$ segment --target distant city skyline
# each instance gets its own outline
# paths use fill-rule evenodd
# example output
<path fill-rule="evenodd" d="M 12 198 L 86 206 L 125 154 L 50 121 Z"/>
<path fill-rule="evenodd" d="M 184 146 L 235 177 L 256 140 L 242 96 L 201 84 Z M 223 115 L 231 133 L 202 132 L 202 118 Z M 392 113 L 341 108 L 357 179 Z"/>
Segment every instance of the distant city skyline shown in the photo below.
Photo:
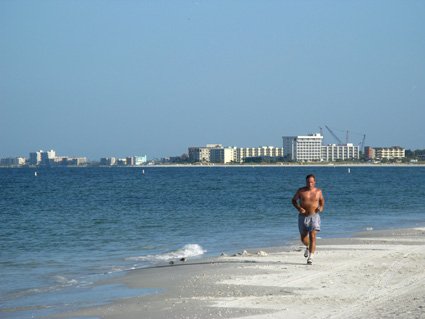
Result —
<path fill-rule="evenodd" d="M 187 147 L 215 143 L 241 146 L 282 145 L 281 137 L 319 132 L 319 128 L 328 125 L 343 139 L 345 130 L 351 131 L 351 143 L 358 144 L 366 133 L 366 146 L 400 146 L 412 150 L 425 148 L 425 131 L 422 126 L 425 115 L 425 1 L 419 1 L 247 1 L 85 1 L 28 1 L 0 1 L 0 157 L 27 156 L 29 151 L 54 149 L 69 156 L 85 155 L 92 161 L 107 156 L 121 157 L 130 154 L 148 154 L 149 159 L 180 155 L 187 152 Z"/>
<path fill-rule="evenodd" d="M 108 154 L 102 153 L 98 158 L 92 158 L 83 153 L 75 154 L 65 154 L 61 152 L 61 156 L 68 157 L 77 157 L 82 156 L 87 157 L 88 160 L 93 161 L 97 161 L 102 158 L 106 158 L 110 157 L 117 158 L 125 158 L 129 156 L 147 156 L 149 160 L 165 158 L 184 155 L 188 155 L 188 149 L 192 147 L 203 147 L 206 145 L 219 145 L 222 147 L 245 147 L 252 148 L 273 146 L 274 147 L 281 147 L 285 143 L 281 141 L 280 145 L 278 144 L 269 144 L 265 143 L 258 145 L 251 144 L 242 146 L 237 144 L 233 145 L 229 145 L 222 143 L 202 143 L 198 145 L 188 145 L 178 153 L 174 154 L 169 154 L 165 151 L 161 152 L 165 155 L 158 157 L 150 156 L 145 152 L 118 154 Z M 364 151 L 361 147 L 365 135 L 355 132 L 355 133 L 348 131 L 337 130 L 337 132 L 333 132 L 328 134 L 324 134 L 323 129 L 318 132 L 311 132 L 298 134 L 293 136 L 302 136 L 318 134 L 322 134 L 323 138 L 322 143 L 324 145 L 342 145 L 347 143 L 360 147 L 360 152 Z M 35 150 L 30 150 L 25 153 L 27 154 L 11 155 L 0 153 L 0 158 L 17 157 L 21 157 L 28 158 L 31 153 L 41 151 L 45 152 L 54 151 L 61 149 L 56 147 L 50 147 L 46 148 L 39 148 Z M 363 147 L 385 148 L 388 147 L 401 147 L 407 150 L 421 150 L 425 149 L 425 146 L 421 148 L 421 147 L 412 149 L 406 148 L 403 144 L 399 145 L 394 144 L 382 145 L 384 144 L 370 145 L 366 142 Z M 362 140 L 355 143 L 355 138 L 359 138 L 362 136 Z M 339 136 L 336 133 L 346 134 Z M 332 133 L 336 135 L 332 137 Z M 346 138 L 350 138 L 347 142 Z M 281 138 L 285 136 L 281 136 Z"/>
<path fill-rule="evenodd" d="M 222 144 L 208 144 L 201 146 L 188 148 L 188 153 L 180 156 L 171 156 L 159 159 L 148 159 L 147 155 L 134 155 L 122 157 L 103 157 L 98 160 L 87 161 L 87 157 L 73 157 L 58 155 L 55 150 L 30 152 L 28 157 L 12 157 L 0 158 L 0 167 L 43 166 L 85 166 L 89 165 L 114 166 L 140 166 L 146 164 L 150 165 L 156 163 L 217 163 L 226 164 L 296 162 L 312 163 L 318 162 L 358 161 L 365 160 L 380 164 L 380 160 L 389 161 L 402 161 L 409 160 L 406 156 L 406 150 L 401 146 L 385 147 L 365 147 L 363 157 L 360 151 L 360 146 L 352 143 L 324 144 L 323 137 L 320 133 L 297 136 L 283 136 L 283 147 L 268 146 L 254 147 L 223 146 Z M 410 162 L 417 162 L 423 158 L 425 150 L 417 150 L 417 152 L 409 152 Z M 332 135 L 339 140 L 337 136 Z"/>
<path fill-rule="evenodd" d="M 261 145 L 247 145 L 243 146 L 237 145 L 228 145 L 221 143 L 205 143 L 198 145 L 189 145 L 181 152 L 177 154 L 166 154 L 160 157 L 152 157 L 147 154 L 142 152 L 130 154 L 131 153 L 117 155 L 115 154 L 103 154 L 97 158 L 91 158 L 84 154 L 64 154 L 59 149 L 60 157 L 67 157 L 71 158 L 82 157 L 86 158 L 90 161 L 97 161 L 108 158 L 124 159 L 128 157 L 138 157 L 142 156 L 151 160 L 156 160 L 178 156 L 189 155 L 190 151 L 190 148 L 205 147 L 237 148 L 254 148 L 275 147 L 279 148 L 283 147 L 284 156 L 288 154 L 287 149 L 285 152 L 285 143 L 283 140 L 280 145 L 263 144 Z M 9 158 L 20 157 L 29 159 L 32 153 L 41 152 L 47 153 L 51 152 L 55 154 L 59 148 L 53 147 L 55 148 L 48 148 L 44 149 L 40 148 L 36 150 L 30 150 L 25 153 L 27 154 L 14 155 L 0 154 L 0 158 Z M 345 140 L 341 144 L 334 138 L 336 137 L 328 136 L 322 139 L 321 145 L 325 146 L 338 145 L 346 145 Z M 425 150 L 425 147 L 413 149 L 406 148 L 402 145 L 369 145 L 366 143 L 363 147 L 382 148 L 400 147 L 407 150 Z M 359 147 L 359 152 L 364 152 L 364 149 L 360 149 L 361 143 L 356 143 L 352 141 L 348 141 L 347 145 L 353 145 Z M 314 135 L 319 133 L 306 133 L 304 134 L 300 134 L 301 136 Z M 285 139 L 285 136 L 280 137 Z M 325 134 L 321 135 L 325 137 Z"/>

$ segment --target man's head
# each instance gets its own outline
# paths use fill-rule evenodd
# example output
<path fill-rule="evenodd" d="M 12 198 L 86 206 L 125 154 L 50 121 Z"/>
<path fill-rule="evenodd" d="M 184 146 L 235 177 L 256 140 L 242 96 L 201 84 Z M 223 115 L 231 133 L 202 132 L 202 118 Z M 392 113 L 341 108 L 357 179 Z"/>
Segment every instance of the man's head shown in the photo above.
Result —
<path fill-rule="evenodd" d="M 314 175 L 312 174 L 310 174 L 306 176 L 306 187 L 310 189 L 312 189 L 316 186 L 315 185 L 316 180 Z"/>

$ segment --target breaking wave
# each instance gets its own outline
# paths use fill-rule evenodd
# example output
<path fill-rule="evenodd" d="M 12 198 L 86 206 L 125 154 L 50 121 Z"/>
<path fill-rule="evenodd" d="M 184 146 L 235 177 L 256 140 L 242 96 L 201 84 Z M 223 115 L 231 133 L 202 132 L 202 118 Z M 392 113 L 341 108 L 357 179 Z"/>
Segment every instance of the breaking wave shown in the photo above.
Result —
<path fill-rule="evenodd" d="M 131 261 L 167 261 L 175 259 L 187 258 L 200 256 L 207 252 L 204 248 L 197 244 L 188 244 L 177 250 L 160 254 L 152 255 L 148 255 L 136 257 L 130 257 L 125 260 Z"/>

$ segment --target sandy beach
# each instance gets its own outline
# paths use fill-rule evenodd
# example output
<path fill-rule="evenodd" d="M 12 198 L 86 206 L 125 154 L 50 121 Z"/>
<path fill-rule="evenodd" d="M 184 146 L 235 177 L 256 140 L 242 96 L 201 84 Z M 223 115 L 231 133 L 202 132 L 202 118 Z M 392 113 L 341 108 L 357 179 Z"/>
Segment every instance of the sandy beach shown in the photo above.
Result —
<path fill-rule="evenodd" d="M 150 288 L 161 289 L 157 294 L 121 300 L 110 304 L 60 315 L 61 318 L 103 318 L 108 319 L 153 318 L 248 318 L 252 319 L 285 318 L 425 318 L 425 228 L 364 232 L 350 238 L 338 239 L 319 239 L 317 252 L 313 265 L 306 265 L 302 247 L 297 245 L 280 248 L 254 250 L 237 256 L 223 256 L 209 260 L 177 261 L 173 265 L 130 271 L 126 276 L 114 279 L 112 283 L 120 283 L 132 288 Z"/>

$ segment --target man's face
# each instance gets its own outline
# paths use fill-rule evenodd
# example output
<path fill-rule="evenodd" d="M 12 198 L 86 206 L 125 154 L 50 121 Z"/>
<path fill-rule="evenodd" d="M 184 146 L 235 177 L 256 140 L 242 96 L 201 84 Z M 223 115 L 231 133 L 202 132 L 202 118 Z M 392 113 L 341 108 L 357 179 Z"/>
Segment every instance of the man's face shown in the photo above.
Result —
<path fill-rule="evenodd" d="M 306 181 L 306 184 L 307 188 L 312 189 L 315 187 L 315 179 L 313 177 L 309 177 Z"/>

